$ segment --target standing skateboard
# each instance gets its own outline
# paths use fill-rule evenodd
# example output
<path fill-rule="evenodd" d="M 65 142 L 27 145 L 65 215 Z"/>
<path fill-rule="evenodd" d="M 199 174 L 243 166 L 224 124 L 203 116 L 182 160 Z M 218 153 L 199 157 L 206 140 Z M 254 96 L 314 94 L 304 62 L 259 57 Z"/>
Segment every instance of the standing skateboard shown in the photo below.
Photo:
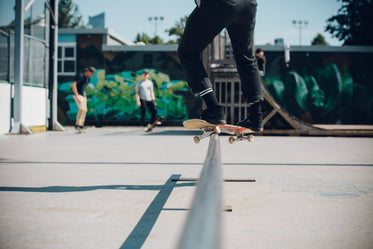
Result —
<path fill-rule="evenodd" d="M 77 134 L 86 134 L 87 133 L 85 129 L 83 128 L 75 128 L 76 135 Z"/>
<path fill-rule="evenodd" d="M 156 120 L 150 125 L 149 125 L 145 128 L 145 132 L 151 132 L 156 125 L 158 125 L 158 123 L 162 121 L 164 118 L 162 115 L 161 117 L 160 117 Z"/>
<path fill-rule="evenodd" d="M 183 122 L 184 127 L 188 129 L 192 129 L 193 130 L 198 129 L 203 131 L 203 135 L 195 136 L 194 139 L 194 143 L 199 143 L 203 139 L 210 136 L 215 133 L 215 134 L 226 133 L 234 136 L 229 137 L 228 141 L 232 144 L 237 141 L 242 141 L 246 140 L 246 141 L 250 142 L 254 141 L 254 137 L 252 134 L 255 132 L 250 129 L 238 126 L 225 124 L 226 125 L 215 125 L 207 122 L 207 121 L 200 119 L 191 119 Z"/>

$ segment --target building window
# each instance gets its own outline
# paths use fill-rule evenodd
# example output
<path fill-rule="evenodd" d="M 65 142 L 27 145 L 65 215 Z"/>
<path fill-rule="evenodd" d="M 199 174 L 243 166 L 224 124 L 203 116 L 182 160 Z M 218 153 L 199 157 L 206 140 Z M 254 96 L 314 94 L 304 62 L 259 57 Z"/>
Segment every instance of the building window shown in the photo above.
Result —
<path fill-rule="evenodd" d="M 59 43 L 58 46 L 58 74 L 61 75 L 75 75 L 76 73 L 76 43 Z"/>

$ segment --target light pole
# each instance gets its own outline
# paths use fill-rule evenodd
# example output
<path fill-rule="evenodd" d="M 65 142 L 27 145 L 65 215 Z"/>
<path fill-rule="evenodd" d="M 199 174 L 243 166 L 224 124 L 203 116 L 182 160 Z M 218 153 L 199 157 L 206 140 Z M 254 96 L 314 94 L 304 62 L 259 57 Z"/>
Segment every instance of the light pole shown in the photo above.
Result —
<path fill-rule="evenodd" d="M 306 27 L 309 23 L 308 21 L 304 20 L 297 20 L 299 21 L 293 20 L 292 23 L 293 23 L 295 27 L 299 28 L 299 45 L 302 45 L 302 29 Z"/>
<path fill-rule="evenodd" d="M 157 27 L 158 23 L 162 22 L 164 19 L 164 17 L 162 16 L 156 16 L 154 17 L 148 17 L 149 22 L 152 22 L 150 23 L 154 22 L 155 28 L 155 36 L 157 36 Z"/>

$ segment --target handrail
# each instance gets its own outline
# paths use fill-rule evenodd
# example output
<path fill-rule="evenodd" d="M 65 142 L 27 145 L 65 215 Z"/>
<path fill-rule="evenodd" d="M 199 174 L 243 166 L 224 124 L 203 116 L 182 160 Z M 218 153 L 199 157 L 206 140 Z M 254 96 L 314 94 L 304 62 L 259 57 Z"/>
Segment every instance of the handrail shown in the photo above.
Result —
<path fill-rule="evenodd" d="M 210 137 L 209 148 L 193 199 L 190 212 L 189 212 L 177 249 L 195 249 L 199 248 L 208 249 L 217 249 L 221 248 L 222 240 L 221 234 L 222 206 L 222 193 L 221 152 L 218 135 L 214 134 Z"/>

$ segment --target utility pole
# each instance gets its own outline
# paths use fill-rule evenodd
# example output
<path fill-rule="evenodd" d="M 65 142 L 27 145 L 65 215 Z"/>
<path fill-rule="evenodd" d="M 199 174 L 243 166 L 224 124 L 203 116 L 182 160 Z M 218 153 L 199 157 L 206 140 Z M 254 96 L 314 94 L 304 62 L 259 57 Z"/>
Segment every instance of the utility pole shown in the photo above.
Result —
<path fill-rule="evenodd" d="M 48 4 L 49 4 L 50 13 L 49 42 L 50 47 L 49 52 L 49 111 L 50 109 L 48 124 L 48 130 L 61 131 L 65 130 L 62 125 L 58 122 L 57 117 L 58 117 L 57 112 L 58 109 L 57 104 L 57 93 L 58 95 L 57 86 L 57 60 L 58 38 L 58 0 L 50 0 Z"/>
<path fill-rule="evenodd" d="M 23 79 L 23 73 L 24 65 L 23 67 L 24 49 L 24 0 L 16 0 L 15 11 L 15 29 L 14 62 L 14 89 L 13 112 L 13 123 L 11 129 L 11 134 L 29 134 L 33 133 L 23 124 Z"/>
<path fill-rule="evenodd" d="M 293 20 L 292 22 L 296 28 L 299 28 L 299 44 L 301 47 L 302 43 L 302 29 L 307 27 L 306 26 L 310 23 L 308 21 L 304 20 L 297 20 L 299 21 Z"/>
<path fill-rule="evenodd" d="M 162 16 L 156 16 L 152 17 L 148 17 L 149 22 L 152 22 L 150 23 L 154 22 L 155 28 L 155 30 L 154 35 L 157 36 L 157 28 L 158 24 L 162 22 L 164 19 L 164 17 Z"/>

